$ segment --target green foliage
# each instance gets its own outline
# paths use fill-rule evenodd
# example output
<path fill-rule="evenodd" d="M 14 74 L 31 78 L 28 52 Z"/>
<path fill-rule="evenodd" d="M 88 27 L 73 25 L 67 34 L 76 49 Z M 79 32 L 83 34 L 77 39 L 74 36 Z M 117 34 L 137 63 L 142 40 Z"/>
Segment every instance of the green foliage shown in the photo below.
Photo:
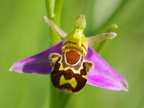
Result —
<path fill-rule="evenodd" d="M 118 0 L 117 2 L 114 0 L 107 1 L 95 0 L 81 1 L 83 0 L 73 0 L 69 1 L 64 0 L 63 3 L 61 19 L 61 25 L 62 29 L 69 33 L 73 28 L 73 24 L 76 17 L 80 14 L 86 15 L 87 25 L 85 31 L 85 35 L 96 35 L 105 31 L 106 31 L 109 25 L 116 23 L 118 25 L 118 29 L 115 31 L 118 35 L 115 39 L 107 41 L 101 54 L 104 59 L 116 70 L 128 80 L 129 86 L 129 91 L 127 92 L 122 91 L 118 92 L 114 91 L 110 91 L 103 89 L 98 88 L 87 85 L 79 94 L 73 95 L 69 102 L 66 106 L 68 108 L 111 108 L 144 108 L 144 97 L 143 93 L 144 89 L 143 83 L 144 81 L 143 74 L 144 68 L 143 69 L 144 61 L 144 30 L 143 32 L 144 24 L 144 16 L 143 12 L 144 6 L 143 7 L 144 1 L 142 0 Z M 29 0 L 21 1 L 17 0 L 9 1 L 0 0 L 0 67 L 0 108 L 48 108 L 50 100 L 50 88 L 49 75 L 43 75 L 21 74 L 7 71 L 13 63 L 18 60 L 28 56 L 33 55 L 45 49 L 50 46 L 51 42 L 49 28 L 42 16 L 47 15 L 46 9 L 46 5 L 44 1 L 27 1 Z M 55 105 L 59 102 L 55 101 Z"/>

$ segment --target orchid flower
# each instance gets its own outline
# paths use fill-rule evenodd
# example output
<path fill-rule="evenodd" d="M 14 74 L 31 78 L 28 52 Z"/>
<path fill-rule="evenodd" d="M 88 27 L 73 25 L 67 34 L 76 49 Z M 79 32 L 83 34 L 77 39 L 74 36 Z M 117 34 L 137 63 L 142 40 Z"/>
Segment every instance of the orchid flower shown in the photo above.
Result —
<path fill-rule="evenodd" d="M 86 26 L 85 16 L 83 15 L 79 15 L 75 22 L 75 26 L 74 31 L 69 34 L 66 33 L 58 27 L 55 23 L 50 20 L 45 16 L 44 18 L 45 20 L 52 29 L 58 34 L 61 39 L 61 42 L 53 46 L 38 54 L 18 61 L 11 66 L 10 71 L 14 71 L 22 73 L 41 74 L 50 74 L 52 83 L 54 87 L 66 93 L 74 93 L 78 92 L 84 88 L 85 84 L 89 84 L 93 86 L 99 87 L 111 90 L 123 90 L 127 91 L 128 89 L 128 84 L 125 78 L 124 78 L 119 74 L 106 62 L 94 51 L 91 47 L 93 44 L 106 39 L 110 39 L 114 38 L 117 34 L 113 32 L 100 34 L 100 35 L 89 37 L 85 37 L 83 33 L 83 31 Z"/>

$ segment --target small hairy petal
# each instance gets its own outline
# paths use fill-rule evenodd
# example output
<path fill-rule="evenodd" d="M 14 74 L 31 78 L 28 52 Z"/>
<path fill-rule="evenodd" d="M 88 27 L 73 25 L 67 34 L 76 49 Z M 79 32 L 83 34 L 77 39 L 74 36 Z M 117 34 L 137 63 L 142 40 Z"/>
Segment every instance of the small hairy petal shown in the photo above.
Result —
<path fill-rule="evenodd" d="M 93 68 L 88 73 L 88 79 L 87 83 L 91 85 L 107 89 L 114 90 L 123 90 L 127 91 L 128 89 L 128 84 L 125 78 L 124 78 L 116 72 L 113 68 L 109 66 L 109 64 L 104 61 L 93 49 L 89 47 L 88 50 L 88 52 L 85 58 L 85 60 L 91 61 L 93 64 Z"/>
<path fill-rule="evenodd" d="M 39 74 L 48 74 L 50 73 L 52 68 L 48 60 L 48 57 L 50 53 L 58 53 L 62 54 L 61 53 L 62 42 L 61 42 L 57 44 L 38 54 L 24 59 L 18 61 L 11 66 L 10 71 L 14 71 L 22 73 L 26 73 Z"/>

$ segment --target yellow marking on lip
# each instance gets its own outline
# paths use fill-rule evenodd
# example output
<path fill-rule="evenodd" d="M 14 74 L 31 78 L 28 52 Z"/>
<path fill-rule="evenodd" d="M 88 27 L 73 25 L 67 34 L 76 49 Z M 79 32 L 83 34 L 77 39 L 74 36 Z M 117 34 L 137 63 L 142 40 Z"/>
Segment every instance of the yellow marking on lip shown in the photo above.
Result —
<path fill-rule="evenodd" d="M 63 71 L 65 71 L 69 69 L 71 69 L 72 70 L 74 74 L 80 74 L 80 70 L 83 69 L 83 66 L 81 65 L 78 70 L 75 70 L 74 67 L 68 67 L 70 66 L 65 67 L 63 66 L 62 59 L 60 59 L 58 63 L 60 64 L 59 71 L 65 70 Z M 82 63 L 83 65 L 83 62 Z"/>
<path fill-rule="evenodd" d="M 74 88 L 76 88 L 77 84 L 77 82 L 75 78 L 74 77 L 68 80 L 66 79 L 65 78 L 63 74 L 60 78 L 59 86 L 60 84 L 60 86 L 67 83 L 69 84 Z"/>
<path fill-rule="evenodd" d="M 87 76 L 86 75 L 82 75 L 82 78 L 87 79 Z"/>

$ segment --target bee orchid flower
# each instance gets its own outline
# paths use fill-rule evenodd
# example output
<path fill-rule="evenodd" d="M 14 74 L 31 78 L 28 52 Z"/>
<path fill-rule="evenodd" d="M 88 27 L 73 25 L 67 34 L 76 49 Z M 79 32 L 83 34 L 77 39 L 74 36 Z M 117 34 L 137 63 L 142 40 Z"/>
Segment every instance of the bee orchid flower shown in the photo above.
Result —
<path fill-rule="evenodd" d="M 75 22 L 75 26 L 74 31 L 69 34 L 66 33 L 62 30 L 53 22 L 45 16 L 44 18 L 45 20 L 52 29 L 58 34 L 62 41 L 55 45 L 54 45 L 42 52 L 33 56 L 20 60 L 15 63 L 11 66 L 10 71 L 14 71 L 22 73 L 41 74 L 47 74 L 51 76 L 51 80 L 54 87 L 66 93 L 74 93 L 78 92 L 84 88 L 85 84 L 89 84 L 93 86 L 99 87 L 111 90 L 123 90 L 127 91 L 128 89 L 128 84 L 125 78 L 123 77 L 119 74 L 99 55 L 90 47 L 95 43 L 96 43 L 105 39 L 110 39 L 114 38 L 117 34 L 113 32 L 100 34 L 100 35 L 89 37 L 85 37 L 83 33 L 83 31 L 86 26 L 85 16 L 83 15 L 79 15 Z"/>

